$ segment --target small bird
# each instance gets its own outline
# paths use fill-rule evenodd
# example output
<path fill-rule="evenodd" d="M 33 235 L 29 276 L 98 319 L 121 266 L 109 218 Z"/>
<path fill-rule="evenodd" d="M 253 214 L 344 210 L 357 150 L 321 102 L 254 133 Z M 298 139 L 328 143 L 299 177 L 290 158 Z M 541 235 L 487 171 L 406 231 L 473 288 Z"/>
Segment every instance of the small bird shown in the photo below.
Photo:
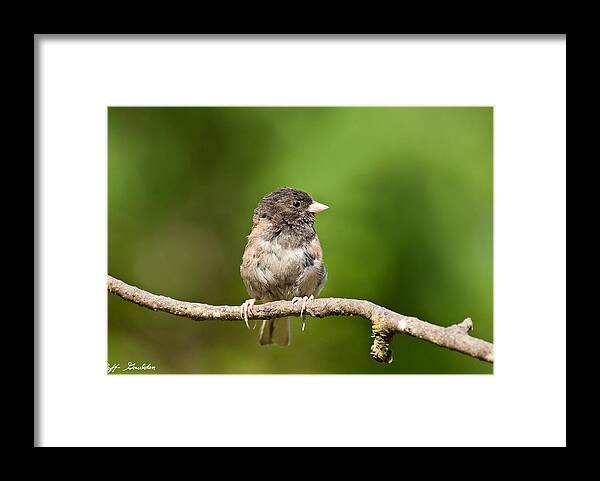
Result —
<path fill-rule="evenodd" d="M 327 210 L 328 206 L 315 201 L 305 192 L 291 188 L 285 187 L 264 196 L 254 211 L 252 228 L 250 232 L 240 268 L 240 273 L 246 288 L 251 297 L 241 305 L 240 314 L 248 326 L 248 315 L 257 300 L 267 302 L 279 300 L 302 301 L 301 314 L 304 328 L 304 313 L 307 303 L 319 294 L 327 279 L 327 271 L 323 261 L 323 252 L 314 228 L 315 214 Z M 290 342 L 290 318 L 262 321 L 258 342 L 262 345 L 276 344 L 282 346 L 288 346 Z"/>

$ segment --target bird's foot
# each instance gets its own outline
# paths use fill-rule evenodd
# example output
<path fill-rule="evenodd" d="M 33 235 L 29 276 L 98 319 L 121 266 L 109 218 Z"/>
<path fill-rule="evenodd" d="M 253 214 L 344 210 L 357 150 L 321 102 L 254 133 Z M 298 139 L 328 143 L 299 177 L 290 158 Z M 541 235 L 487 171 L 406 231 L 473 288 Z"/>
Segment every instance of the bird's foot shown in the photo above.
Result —
<path fill-rule="evenodd" d="M 302 300 L 302 304 L 300 314 L 302 321 L 302 331 L 306 330 L 305 329 L 305 323 L 306 325 L 304 313 L 306 309 L 307 302 L 310 301 L 314 300 L 314 295 L 310 295 L 312 296 L 294 297 L 292 300 L 292 304 L 294 304 L 299 301 Z"/>
<path fill-rule="evenodd" d="M 241 317 L 245 322 L 246 325 L 248 329 L 250 329 L 248 319 L 248 313 L 252 314 L 252 308 L 257 300 L 252 298 L 245 301 L 240 307 L 240 313 Z M 256 321 L 255 319 L 254 327 L 256 327 Z"/>

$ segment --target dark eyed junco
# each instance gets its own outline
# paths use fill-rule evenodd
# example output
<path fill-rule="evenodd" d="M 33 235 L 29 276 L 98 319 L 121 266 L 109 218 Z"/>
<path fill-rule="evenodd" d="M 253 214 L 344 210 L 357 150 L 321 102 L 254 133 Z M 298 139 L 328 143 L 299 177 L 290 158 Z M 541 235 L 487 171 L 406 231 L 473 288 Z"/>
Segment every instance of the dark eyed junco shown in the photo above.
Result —
<path fill-rule="evenodd" d="M 286 187 L 270 193 L 263 197 L 254 211 L 252 228 L 250 232 L 240 268 L 241 276 L 248 292 L 252 298 L 244 302 L 241 307 L 241 315 L 248 326 L 247 314 L 257 300 L 268 302 L 278 300 L 302 301 L 301 314 L 305 310 L 307 302 L 317 296 L 325 284 L 327 273 L 323 260 L 323 252 L 314 228 L 315 214 L 329 207 L 316 202 L 305 192 Z M 261 345 L 275 344 L 286 347 L 290 342 L 290 318 L 285 319 L 263 320 L 258 340 Z"/>

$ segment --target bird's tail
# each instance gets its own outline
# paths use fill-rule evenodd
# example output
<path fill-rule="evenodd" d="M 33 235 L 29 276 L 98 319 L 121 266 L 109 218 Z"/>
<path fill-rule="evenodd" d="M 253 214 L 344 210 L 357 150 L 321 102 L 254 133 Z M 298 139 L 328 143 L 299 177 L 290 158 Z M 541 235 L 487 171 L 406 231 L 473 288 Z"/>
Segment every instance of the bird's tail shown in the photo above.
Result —
<path fill-rule="evenodd" d="M 273 344 L 281 346 L 288 346 L 290 343 L 290 318 L 280 318 L 282 319 L 263 320 L 259 335 L 258 342 L 261 345 L 269 345 Z"/>

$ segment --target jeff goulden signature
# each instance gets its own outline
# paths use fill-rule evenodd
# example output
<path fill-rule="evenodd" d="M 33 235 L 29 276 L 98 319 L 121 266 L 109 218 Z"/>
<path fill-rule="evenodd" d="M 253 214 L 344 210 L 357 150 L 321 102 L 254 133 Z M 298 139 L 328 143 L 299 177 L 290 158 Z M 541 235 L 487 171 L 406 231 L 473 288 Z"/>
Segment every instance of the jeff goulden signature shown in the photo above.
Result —
<path fill-rule="evenodd" d="M 145 363 L 128 362 L 127 365 L 122 367 L 120 363 L 114 363 L 112 364 L 108 363 L 108 368 L 107 373 L 124 372 L 133 373 L 141 371 L 157 371 L 157 367 L 150 363 Z"/>

